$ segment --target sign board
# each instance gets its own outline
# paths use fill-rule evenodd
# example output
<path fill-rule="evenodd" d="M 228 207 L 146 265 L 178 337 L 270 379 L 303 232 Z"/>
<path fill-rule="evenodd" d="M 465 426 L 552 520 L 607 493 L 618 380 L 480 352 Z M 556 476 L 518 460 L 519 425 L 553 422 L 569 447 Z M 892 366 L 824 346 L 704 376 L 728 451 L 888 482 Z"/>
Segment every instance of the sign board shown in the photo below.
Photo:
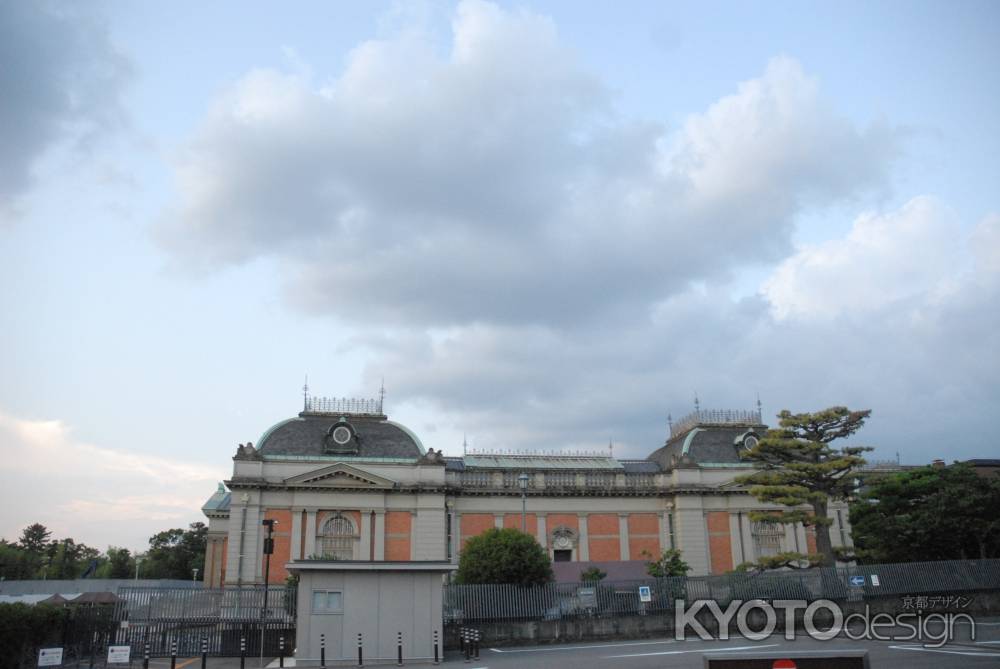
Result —
<path fill-rule="evenodd" d="M 122 620 L 120 623 L 120 628 L 124 630 L 128 629 L 130 625 L 128 620 Z"/>
<path fill-rule="evenodd" d="M 857 587 L 861 587 L 865 585 L 865 577 L 862 575 L 858 575 L 850 577 L 850 585 Z"/>
<path fill-rule="evenodd" d="M 651 602 L 651 588 L 648 586 L 639 586 L 639 597 L 641 602 Z"/>
<path fill-rule="evenodd" d="M 880 586 L 880 581 L 878 576 L 873 574 L 870 577 L 872 586 Z"/>
<path fill-rule="evenodd" d="M 108 651 L 107 664 L 117 663 L 130 663 L 130 646 L 126 645 L 121 646 L 109 646 Z"/>
<path fill-rule="evenodd" d="M 577 593 L 580 601 L 580 605 L 585 608 L 597 608 L 596 592 L 596 588 L 588 587 L 583 587 L 578 589 Z"/>
<path fill-rule="evenodd" d="M 63 652 L 63 648 L 43 648 L 39 650 L 38 663 L 38 667 L 49 666 L 58 666 L 62 664 Z"/>

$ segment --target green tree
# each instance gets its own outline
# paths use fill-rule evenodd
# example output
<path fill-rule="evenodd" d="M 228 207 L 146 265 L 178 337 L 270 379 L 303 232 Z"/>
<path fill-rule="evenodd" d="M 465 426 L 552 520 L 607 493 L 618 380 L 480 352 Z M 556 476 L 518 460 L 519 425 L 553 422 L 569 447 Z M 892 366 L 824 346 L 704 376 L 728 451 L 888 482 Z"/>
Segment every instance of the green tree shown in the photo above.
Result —
<path fill-rule="evenodd" d="M 493 528 L 469 540 L 461 554 L 455 582 L 463 584 L 504 583 L 526 585 L 539 584 L 551 581 L 554 577 L 549 556 L 532 536 L 515 529 L 499 529 Z"/>
<path fill-rule="evenodd" d="M 10 543 L 5 540 L 0 540 L 0 576 L 4 580 L 17 580 L 34 578 L 37 567 L 31 555 L 16 543 Z"/>
<path fill-rule="evenodd" d="M 580 572 L 580 580 L 584 582 L 595 582 L 600 581 L 607 577 L 607 573 L 595 566 L 593 566 Z"/>
<path fill-rule="evenodd" d="M 48 549 L 51 533 L 45 526 L 39 523 L 35 523 L 25 528 L 22 532 L 22 536 L 19 542 L 20 547 L 29 552 L 40 556 Z"/>
<path fill-rule="evenodd" d="M 786 410 L 778 414 L 779 427 L 768 431 L 756 446 L 742 454 L 744 458 L 758 465 L 759 469 L 753 473 L 735 478 L 738 483 L 750 485 L 750 493 L 760 501 L 776 503 L 790 508 L 781 512 L 754 512 L 750 514 L 751 520 L 787 524 L 800 522 L 815 529 L 817 552 L 814 556 L 783 554 L 779 564 L 763 566 L 796 566 L 797 560 L 808 560 L 811 565 L 835 565 L 836 559 L 829 532 L 828 506 L 832 500 L 849 500 L 855 490 L 855 482 L 851 472 L 866 462 L 860 454 L 873 449 L 861 446 L 832 447 L 830 442 L 850 436 L 861 429 L 871 410 L 852 411 L 844 407 L 832 407 L 815 413 L 793 414 Z"/>
<path fill-rule="evenodd" d="M 691 568 L 681 557 L 681 551 L 672 548 L 664 551 L 659 557 L 654 560 L 652 555 L 647 551 L 643 551 L 642 556 L 649 560 L 646 565 L 647 573 L 651 576 L 657 578 L 680 576 L 684 576 L 689 572 Z"/>
<path fill-rule="evenodd" d="M 190 579 L 195 568 L 203 571 L 206 545 L 207 527 L 203 522 L 191 523 L 188 530 L 177 528 L 166 530 L 153 535 L 149 541 L 150 548 L 141 566 L 142 574 L 148 578 Z"/>
<path fill-rule="evenodd" d="M 988 558 L 1000 558 L 1000 476 L 981 477 L 970 466 L 958 463 L 947 467 L 928 466 L 905 472 L 869 478 L 867 491 L 851 504 L 850 515 L 853 536 L 858 557 L 866 561 L 879 562 Z"/>

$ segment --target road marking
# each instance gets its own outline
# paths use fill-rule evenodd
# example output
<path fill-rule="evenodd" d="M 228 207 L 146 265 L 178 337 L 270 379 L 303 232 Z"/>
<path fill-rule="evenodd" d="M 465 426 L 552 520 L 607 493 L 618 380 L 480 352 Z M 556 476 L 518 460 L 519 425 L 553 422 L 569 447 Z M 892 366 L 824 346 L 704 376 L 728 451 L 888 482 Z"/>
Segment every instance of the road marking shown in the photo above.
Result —
<path fill-rule="evenodd" d="M 607 644 L 596 644 L 572 646 L 558 646 L 542 648 L 516 649 L 509 649 L 489 648 L 490 651 L 497 653 L 518 653 L 547 652 L 596 648 L 624 647 L 667 644 L 676 643 L 673 639 L 664 641 L 642 642 Z"/>
<path fill-rule="evenodd" d="M 730 652 L 740 650 L 744 650 L 764 648 L 777 646 L 780 644 L 762 644 L 764 645 L 743 646 L 714 649 L 696 649 L 688 650 L 666 651 L 647 653 L 606 656 L 602 659 L 632 658 L 637 657 L 668 655 L 672 655 L 692 653 Z"/>
<path fill-rule="evenodd" d="M 946 648 L 927 648 L 921 645 L 891 645 L 887 647 L 891 649 L 914 651 L 949 654 L 977 657 L 1000 657 L 1000 653 L 975 650 L 971 651 L 950 650 Z"/>

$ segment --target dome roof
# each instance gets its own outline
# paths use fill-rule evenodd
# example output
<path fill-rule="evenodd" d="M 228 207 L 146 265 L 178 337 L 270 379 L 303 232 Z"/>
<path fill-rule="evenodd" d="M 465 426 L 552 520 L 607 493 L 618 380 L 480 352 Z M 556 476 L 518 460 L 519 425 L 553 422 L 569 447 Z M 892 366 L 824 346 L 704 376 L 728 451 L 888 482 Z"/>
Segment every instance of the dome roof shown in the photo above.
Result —
<path fill-rule="evenodd" d="M 302 412 L 299 416 L 279 423 L 265 432 L 257 446 L 259 454 L 266 457 L 294 456 L 298 458 L 312 456 L 319 457 L 337 455 L 358 458 L 418 458 L 426 452 L 419 439 L 406 427 L 388 420 L 385 416 Z"/>

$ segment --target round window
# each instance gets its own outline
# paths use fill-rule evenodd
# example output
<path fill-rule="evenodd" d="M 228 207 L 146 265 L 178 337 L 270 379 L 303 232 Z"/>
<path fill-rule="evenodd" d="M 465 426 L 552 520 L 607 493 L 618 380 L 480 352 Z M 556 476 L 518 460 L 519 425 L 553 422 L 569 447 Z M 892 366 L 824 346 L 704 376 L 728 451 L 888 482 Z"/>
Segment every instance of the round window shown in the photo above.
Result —
<path fill-rule="evenodd" d="M 338 426 L 333 430 L 332 437 L 335 442 L 342 445 L 347 444 L 350 440 L 352 435 L 350 429 L 344 426 Z"/>
<path fill-rule="evenodd" d="M 743 442 L 744 448 L 748 449 L 753 449 L 758 445 L 759 441 L 756 436 L 750 435 L 745 438 Z"/>

